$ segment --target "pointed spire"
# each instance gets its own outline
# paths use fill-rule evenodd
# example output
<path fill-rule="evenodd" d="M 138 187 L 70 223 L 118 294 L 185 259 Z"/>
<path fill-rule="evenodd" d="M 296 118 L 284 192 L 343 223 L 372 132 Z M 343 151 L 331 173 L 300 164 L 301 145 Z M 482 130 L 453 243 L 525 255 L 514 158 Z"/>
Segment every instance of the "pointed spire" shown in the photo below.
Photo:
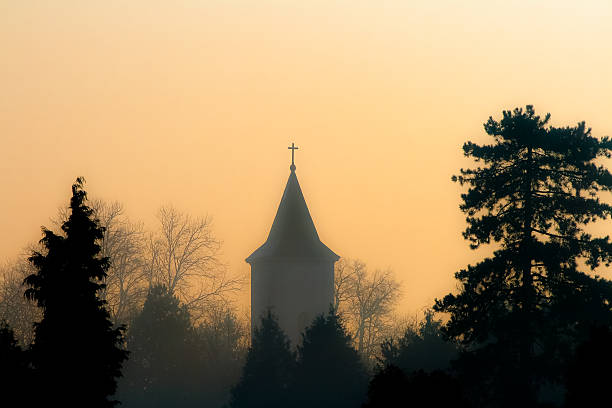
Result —
<path fill-rule="evenodd" d="M 259 260 L 275 258 L 292 258 L 326 260 L 336 261 L 340 258 L 324 244 L 320 240 L 302 193 L 295 171 L 295 166 L 292 161 L 290 174 L 280 203 L 268 237 L 265 243 L 250 255 L 246 260 L 249 263 Z"/>

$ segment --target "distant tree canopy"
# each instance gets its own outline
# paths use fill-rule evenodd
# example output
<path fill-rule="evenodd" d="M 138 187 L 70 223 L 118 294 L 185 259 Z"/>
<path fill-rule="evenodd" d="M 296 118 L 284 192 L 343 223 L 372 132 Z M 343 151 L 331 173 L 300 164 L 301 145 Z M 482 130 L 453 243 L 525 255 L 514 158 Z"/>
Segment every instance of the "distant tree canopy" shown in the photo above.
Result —
<path fill-rule="evenodd" d="M 122 349 L 123 328 L 114 328 L 104 302 L 99 296 L 108 267 L 108 259 L 100 256 L 100 242 L 104 231 L 93 217 L 91 208 L 87 206 L 83 179 L 78 178 L 72 188 L 69 217 L 62 225 L 63 235 L 58 235 L 44 228 L 41 242 L 44 252 L 34 252 L 29 259 L 36 271 L 24 280 L 29 287 L 24 294 L 35 301 L 42 310 L 43 319 L 35 324 L 35 338 L 30 350 L 35 374 L 35 383 L 38 397 L 48 405 L 69 406 L 111 407 L 117 403 L 109 399 L 115 392 L 117 379 L 121 374 L 122 363 L 127 357 L 127 352 Z"/>
<path fill-rule="evenodd" d="M 101 254 L 109 259 L 109 267 L 102 294 L 107 303 L 113 322 L 117 325 L 129 323 L 142 307 L 148 291 L 150 281 L 147 271 L 146 264 L 145 235 L 142 223 L 133 223 L 125 216 L 123 206 L 118 202 L 109 203 L 100 199 L 92 201 L 92 208 L 96 217 L 100 220 L 100 224 L 104 229 L 104 235 L 101 244 Z"/>
<path fill-rule="evenodd" d="M 199 380 L 199 387 L 204 395 L 203 406 L 216 406 L 220 407 L 229 402 L 231 388 L 239 381 L 249 345 L 250 322 L 240 319 L 228 306 L 216 308 L 209 307 L 207 315 L 202 319 L 200 324 L 195 329 L 197 358 L 203 368 Z"/>
<path fill-rule="evenodd" d="M 121 384 L 120 394 L 129 407 L 147 407 L 186 406 L 186 401 L 193 401 L 191 383 L 198 380 L 193 378 L 195 371 L 194 333 L 186 307 L 181 306 L 177 297 L 169 293 L 165 286 L 154 286 L 150 290 L 142 310 L 130 327 L 128 339 L 128 348 L 132 352 L 125 371 L 125 378 Z"/>
<path fill-rule="evenodd" d="M 117 324 L 128 324 L 141 309 L 150 287 L 158 285 L 164 285 L 171 294 L 176 294 L 182 303 L 188 307 L 191 319 L 196 323 L 207 314 L 206 310 L 227 303 L 230 294 L 239 290 L 245 282 L 240 276 L 228 276 L 225 267 L 218 258 L 221 242 L 216 239 L 212 227 L 212 217 L 193 217 L 170 205 L 162 206 L 157 213 L 158 227 L 154 232 L 147 233 L 142 223 L 133 223 L 125 216 L 122 204 L 118 202 L 108 202 L 97 199 L 90 204 L 94 214 L 104 229 L 103 237 L 100 243 L 102 255 L 109 258 L 109 267 L 102 295 L 107 302 L 113 321 Z M 61 207 L 53 223 L 60 225 L 67 219 L 69 209 Z"/>
<path fill-rule="evenodd" d="M 351 336 L 356 349 L 370 367 L 374 365 L 380 349 L 380 344 L 389 334 L 392 323 L 392 312 L 395 307 L 400 296 L 400 286 L 390 269 L 369 271 L 365 263 L 361 261 L 342 258 L 335 264 L 334 277 L 335 281 L 334 296 L 334 309 L 342 316 L 347 331 Z"/>
<path fill-rule="evenodd" d="M 204 323 L 194 328 L 187 307 L 181 303 L 176 294 L 171 294 L 165 286 L 157 285 L 150 289 L 142 310 L 136 317 L 130 326 L 128 333 L 128 348 L 131 352 L 118 393 L 123 405 L 129 408 L 140 407 L 185 407 L 222 406 L 227 401 L 230 388 L 238 379 L 244 356 L 244 329 L 230 310 L 224 309 L 211 313 Z"/>
<path fill-rule="evenodd" d="M 539 384 L 545 379 L 559 381 L 560 365 L 567 360 L 574 342 L 584 337 L 589 325 L 597 322 L 607 324 L 611 323 L 612 284 L 607 280 L 587 275 L 584 266 L 593 269 L 612 260 L 612 246 L 607 237 L 595 238 L 584 229 L 597 219 L 606 219 L 612 214 L 612 207 L 597 196 L 612 189 L 612 175 L 596 160 L 610 157 L 612 142 L 609 138 L 596 139 L 582 122 L 573 127 L 553 127 L 548 125 L 550 116 L 538 117 L 531 105 L 524 110 L 504 111 L 500 122 L 490 118 L 484 126 L 486 133 L 494 138 L 491 144 L 483 145 L 467 142 L 463 147 L 466 156 L 474 159 L 481 166 L 463 170 L 452 179 L 470 188 L 462 196 L 461 210 L 467 214 L 467 227 L 463 235 L 474 248 L 493 243 L 496 249 L 494 255 L 455 274 L 461 285 L 459 294 L 451 294 L 436 302 L 435 311 L 449 313 L 450 319 L 444 328 L 445 333 L 468 348 L 464 367 L 479 367 L 481 378 L 472 370 L 473 379 L 481 389 L 496 393 L 496 401 L 489 401 L 494 405 L 534 404 Z"/>
<path fill-rule="evenodd" d="M 25 348 L 29 347 L 33 340 L 34 334 L 33 323 L 40 320 L 42 317 L 40 310 L 33 301 L 28 299 L 23 295 L 28 286 L 24 283 L 24 279 L 35 271 L 31 264 L 25 259 L 18 259 L 12 262 L 8 262 L 0 267 L 0 321 L 4 320 L 10 327 L 18 342 L 21 347 Z"/>

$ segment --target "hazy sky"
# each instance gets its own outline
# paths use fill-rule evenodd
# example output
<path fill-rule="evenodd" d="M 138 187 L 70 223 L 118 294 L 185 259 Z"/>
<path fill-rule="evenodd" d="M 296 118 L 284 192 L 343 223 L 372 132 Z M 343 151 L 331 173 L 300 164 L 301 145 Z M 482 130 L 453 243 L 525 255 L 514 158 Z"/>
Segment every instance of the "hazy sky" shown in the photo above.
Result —
<path fill-rule="evenodd" d="M 129 216 L 153 229 L 158 206 L 169 202 L 192 215 L 213 215 L 216 234 L 224 243 L 223 259 L 235 273 L 249 270 L 243 259 L 265 240 L 289 173 L 291 141 L 300 147 L 296 154 L 297 174 L 321 239 L 340 256 L 362 258 L 371 268 L 393 268 L 404 287 L 403 311 L 414 312 L 454 288 L 453 272 L 479 257 L 461 238 L 465 218 L 458 210 L 460 187 L 449 180 L 466 162 L 461 153 L 464 140 L 485 141 L 482 123 L 491 115 L 499 118 L 502 110 L 533 103 L 538 113 L 552 112 L 554 125 L 572 125 L 584 119 L 597 136 L 612 135 L 612 1 L 410 1 L 406 0 L 164 1 L 70 1 L 0 0 L 0 258 L 14 258 L 27 243 L 40 239 L 40 229 L 70 197 L 70 186 L 77 176 L 85 176 L 90 196 L 123 202 Z"/>

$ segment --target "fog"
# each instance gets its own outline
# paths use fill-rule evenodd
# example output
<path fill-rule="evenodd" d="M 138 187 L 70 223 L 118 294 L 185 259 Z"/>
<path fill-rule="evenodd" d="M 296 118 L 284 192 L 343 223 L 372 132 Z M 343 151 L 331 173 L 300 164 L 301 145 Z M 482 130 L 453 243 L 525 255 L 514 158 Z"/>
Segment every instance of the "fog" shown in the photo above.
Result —
<path fill-rule="evenodd" d="M 58 4 L 7 1 L 0 6 L 0 142 L 0 186 L 0 347 L 5 395 L 23 397 L 22 404 L 55 403 L 66 406 L 211 406 L 215 407 L 360 406 L 570 407 L 597 404 L 609 379 L 612 279 L 610 152 L 612 127 L 611 3 L 601 0 L 577 6 L 570 1 L 436 1 L 418 4 L 402 1 L 236 1 L 112 2 L 101 3 L 69 1 Z"/>

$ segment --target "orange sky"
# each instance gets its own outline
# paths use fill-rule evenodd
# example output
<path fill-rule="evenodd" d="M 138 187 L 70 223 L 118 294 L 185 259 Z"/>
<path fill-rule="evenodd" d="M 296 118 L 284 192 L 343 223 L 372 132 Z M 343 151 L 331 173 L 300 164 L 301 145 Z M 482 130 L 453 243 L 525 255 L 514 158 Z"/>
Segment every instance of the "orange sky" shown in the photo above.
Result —
<path fill-rule="evenodd" d="M 538 113 L 552 112 L 554 125 L 572 125 L 584 119 L 597 136 L 612 135 L 612 3 L 608 1 L 449 1 L 414 2 L 405 0 L 213 1 L 44 1 L 0 1 L 0 258 L 9 258 L 40 237 L 40 229 L 69 197 L 71 184 L 78 175 L 85 176 L 90 196 L 123 202 L 132 220 L 142 220 L 153 229 L 155 211 L 166 202 L 194 215 L 212 214 L 217 235 L 224 241 L 224 259 L 235 273 L 249 271 L 243 259 L 265 240 L 289 173 L 291 141 L 301 147 L 296 156 L 297 174 L 321 239 L 338 254 L 363 259 L 372 267 L 392 267 L 403 284 L 402 310 L 413 313 L 454 287 L 453 272 L 479 257 L 461 237 L 465 219 L 458 209 L 460 187 L 449 180 L 465 164 L 460 145 L 466 140 L 485 141 L 481 124 L 491 115 L 499 117 L 502 110 L 533 103 Z"/>

